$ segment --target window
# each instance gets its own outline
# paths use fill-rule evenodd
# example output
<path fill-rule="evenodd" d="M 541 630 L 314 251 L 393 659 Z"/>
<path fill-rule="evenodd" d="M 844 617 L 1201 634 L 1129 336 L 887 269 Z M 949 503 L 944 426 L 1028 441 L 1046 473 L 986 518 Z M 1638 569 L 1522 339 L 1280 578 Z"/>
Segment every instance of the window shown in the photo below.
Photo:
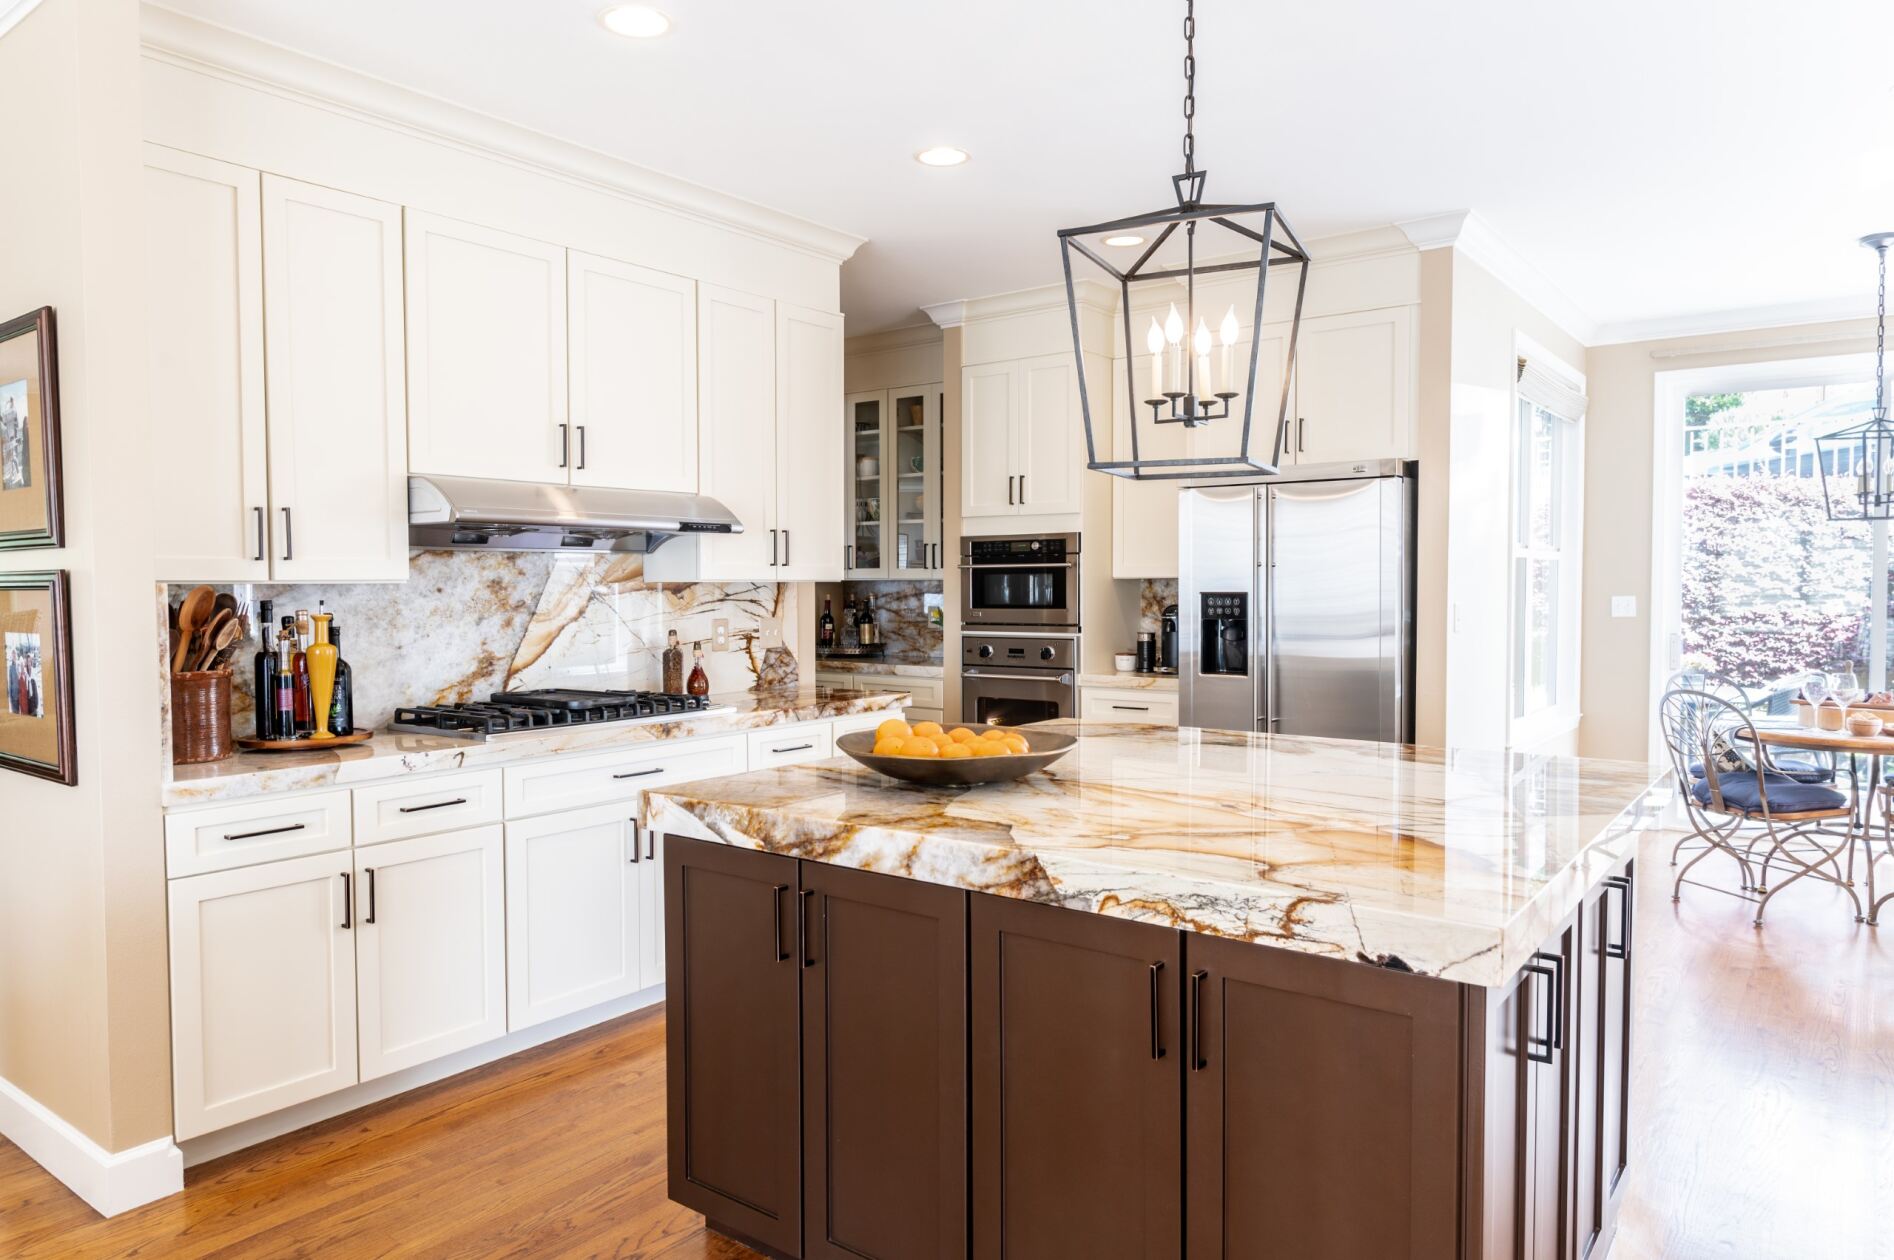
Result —
<path fill-rule="evenodd" d="M 1512 556 L 1511 697 L 1511 744 L 1523 747 L 1568 731 L 1577 722 L 1579 581 L 1579 545 L 1582 506 L 1579 479 L 1582 462 L 1581 422 L 1583 395 L 1569 388 L 1535 390 L 1529 373 L 1518 394 L 1514 440 Z"/>

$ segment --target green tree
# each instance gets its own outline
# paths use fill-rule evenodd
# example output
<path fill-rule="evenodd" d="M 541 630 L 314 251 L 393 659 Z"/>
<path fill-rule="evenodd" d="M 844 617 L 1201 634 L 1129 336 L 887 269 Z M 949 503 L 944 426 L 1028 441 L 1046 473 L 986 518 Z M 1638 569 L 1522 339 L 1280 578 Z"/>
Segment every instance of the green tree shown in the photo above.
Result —
<path fill-rule="evenodd" d="M 1703 393 L 1689 396 L 1686 400 L 1686 422 L 1690 425 L 1700 425 L 1708 423 L 1718 413 L 1740 407 L 1745 399 L 1741 393 Z"/>

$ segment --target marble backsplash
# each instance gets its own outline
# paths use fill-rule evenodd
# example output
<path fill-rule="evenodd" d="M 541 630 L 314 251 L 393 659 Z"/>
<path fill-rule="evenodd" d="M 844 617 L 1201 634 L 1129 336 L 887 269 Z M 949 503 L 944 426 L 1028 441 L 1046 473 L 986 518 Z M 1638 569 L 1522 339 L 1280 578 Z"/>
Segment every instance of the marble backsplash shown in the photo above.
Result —
<path fill-rule="evenodd" d="M 887 580 L 883 581 L 854 581 L 838 584 L 821 584 L 816 587 L 817 613 L 824 595 L 832 600 L 834 613 L 840 623 L 846 599 L 870 597 L 885 647 L 882 659 L 890 663 L 937 664 L 942 658 L 944 629 L 930 617 L 929 600 L 937 607 L 941 598 L 941 582 Z M 840 639 L 845 646 L 854 646 L 853 629 L 844 629 Z"/>
<path fill-rule="evenodd" d="M 583 556 L 518 552 L 416 551 L 406 584 L 258 585 L 227 587 L 240 601 L 272 600 L 276 618 L 325 603 L 342 635 L 342 654 L 353 672 L 357 726 L 386 726 L 397 707 L 475 700 L 505 690 L 560 686 L 659 689 L 662 655 L 668 630 L 678 630 L 689 674 L 692 641 L 702 641 L 712 693 L 796 682 L 796 662 L 786 639 L 795 625 L 796 586 L 776 583 L 646 583 L 642 556 Z M 251 644 L 233 678 L 234 725 L 245 733 L 253 710 L 248 663 Z M 713 651 L 714 622 L 728 621 L 730 651 Z M 175 603 L 181 588 L 160 589 L 160 597 Z"/>
<path fill-rule="evenodd" d="M 1140 591 L 1139 631 L 1158 631 L 1161 627 L 1161 619 L 1164 608 L 1176 604 L 1178 599 L 1178 581 L 1174 579 L 1147 579 L 1142 580 Z"/>

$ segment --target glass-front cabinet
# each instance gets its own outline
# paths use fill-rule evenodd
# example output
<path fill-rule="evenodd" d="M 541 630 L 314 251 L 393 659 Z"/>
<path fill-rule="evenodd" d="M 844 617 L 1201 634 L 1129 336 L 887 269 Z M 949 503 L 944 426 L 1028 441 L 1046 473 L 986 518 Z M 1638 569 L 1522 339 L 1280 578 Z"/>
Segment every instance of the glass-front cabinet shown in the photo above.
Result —
<path fill-rule="evenodd" d="M 941 431 L 942 387 L 937 383 L 850 395 L 846 401 L 849 430 L 849 548 L 845 560 L 847 576 L 854 578 L 934 577 L 940 575 L 945 563 L 943 522 L 944 484 Z"/>

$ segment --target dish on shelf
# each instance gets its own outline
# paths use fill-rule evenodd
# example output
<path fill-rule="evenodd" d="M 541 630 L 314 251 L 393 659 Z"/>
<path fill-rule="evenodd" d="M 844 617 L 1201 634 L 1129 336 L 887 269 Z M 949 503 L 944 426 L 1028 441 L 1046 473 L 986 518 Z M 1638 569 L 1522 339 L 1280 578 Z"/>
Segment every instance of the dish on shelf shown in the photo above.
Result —
<path fill-rule="evenodd" d="M 889 777 L 923 786 L 953 787 L 1013 781 L 1050 765 L 1075 747 L 1076 737 L 1062 733 L 1031 731 L 1028 752 L 986 756 L 950 758 L 875 754 L 877 731 L 856 731 L 839 737 L 834 744 L 840 751 L 863 766 Z"/>

